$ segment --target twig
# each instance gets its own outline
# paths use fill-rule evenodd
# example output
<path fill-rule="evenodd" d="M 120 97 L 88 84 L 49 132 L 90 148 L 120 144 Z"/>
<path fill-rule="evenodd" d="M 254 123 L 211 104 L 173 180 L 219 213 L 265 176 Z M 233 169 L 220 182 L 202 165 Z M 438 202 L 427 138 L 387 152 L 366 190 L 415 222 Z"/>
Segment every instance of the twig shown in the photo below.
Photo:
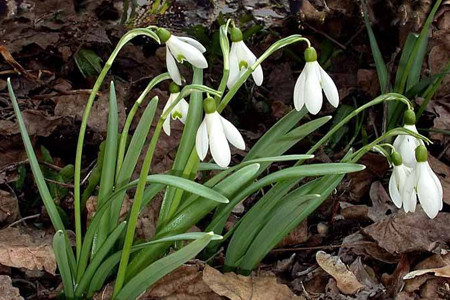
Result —
<path fill-rule="evenodd" d="M 14 222 L 7 226 L 9 227 L 6 228 L 9 228 L 13 226 L 26 220 L 37 218 L 41 215 L 38 212 L 38 214 L 27 216 L 20 219 Z"/>
<path fill-rule="evenodd" d="M 63 183 L 58 181 L 46 178 L 45 179 L 44 177 L 45 181 L 55 184 L 60 185 L 60 186 L 72 189 L 74 188 L 74 185 L 72 184 Z"/>
<path fill-rule="evenodd" d="M 298 251 L 319 250 L 323 249 L 344 248 L 349 248 L 359 246 L 377 244 L 374 242 L 360 242 L 362 243 L 347 244 L 322 246 L 308 247 L 288 248 L 272 249 L 271 253 L 281 252 Z"/>
<path fill-rule="evenodd" d="M 333 38 L 327 34 L 315 28 L 307 23 L 303 23 L 305 26 L 317 33 L 325 37 L 331 41 L 344 50 L 347 50 L 347 47 Z"/>

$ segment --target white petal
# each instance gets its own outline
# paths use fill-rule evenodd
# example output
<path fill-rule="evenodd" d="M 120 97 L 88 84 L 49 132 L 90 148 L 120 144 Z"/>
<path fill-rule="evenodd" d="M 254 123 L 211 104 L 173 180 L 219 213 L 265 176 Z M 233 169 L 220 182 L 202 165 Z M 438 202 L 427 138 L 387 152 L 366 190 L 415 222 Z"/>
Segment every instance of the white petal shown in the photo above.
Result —
<path fill-rule="evenodd" d="M 163 129 L 166 134 L 166 135 L 170 136 L 171 132 L 170 123 L 170 114 L 165 120 L 163 123 Z"/>
<path fill-rule="evenodd" d="M 205 118 L 200 125 L 197 132 L 196 139 L 196 147 L 197 153 L 199 157 L 202 162 L 204 160 L 206 156 L 208 151 L 209 143 L 207 128 L 206 123 L 206 118 Z"/>
<path fill-rule="evenodd" d="M 245 150 L 245 143 L 242 136 L 241 135 L 237 128 L 230 122 L 226 119 L 221 116 L 220 115 L 220 119 L 221 119 L 224 132 L 227 139 L 232 145 L 241 150 Z"/>
<path fill-rule="evenodd" d="M 168 47 L 166 47 L 166 65 L 170 76 L 175 83 L 179 85 L 182 85 L 182 82 L 180 73 L 175 60 L 170 51 Z"/>
<path fill-rule="evenodd" d="M 180 40 L 176 36 L 171 36 L 166 43 L 173 55 L 178 61 L 179 55 L 183 56 L 186 60 L 194 66 L 198 68 L 202 68 L 203 69 L 208 67 L 208 63 L 203 55 L 198 49 L 191 45 Z"/>
<path fill-rule="evenodd" d="M 179 120 L 184 124 L 185 123 L 187 118 L 189 107 L 189 105 L 187 101 L 183 98 L 184 99 L 181 99 L 177 106 L 178 106 L 178 110 L 182 116 L 183 117 Z"/>
<path fill-rule="evenodd" d="M 430 174 L 433 179 L 436 186 L 439 192 L 439 197 L 441 201 L 440 202 L 440 209 L 438 210 L 442 210 L 443 206 L 443 192 L 442 185 L 439 179 L 435 173 L 433 171 L 427 161 L 427 167 Z"/>
<path fill-rule="evenodd" d="M 176 37 L 180 40 L 189 44 L 193 46 L 197 49 L 202 53 L 206 52 L 206 49 L 201 43 L 194 39 L 189 37 Z"/>
<path fill-rule="evenodd" d="M 414 186 L 415 178 L 415 173 L 413 173 L 407 178 L 406 182 L 404 186 L 400 186 L 401 195 L 403 200 L 403 207 L 406 213 L 407 212 L 414 212 L 415 210 L 417 200 Z"/>
<path fill-rule="evenodd" d="M 389 193 L 391 198 L 395 205 L 399 208 L 401 208 L 402 204 L 402 199 L 400 193 L 398 189 L 398 184 L 396 172 L 394 166 L 394 169 L 390 178 L 389 183 Z"/>
<path fill-rule="evenodd" d="M 323 100 L 322 89 L 320 83 L 320 79 L 318 75 L 318 69 L 317 71 L 318 64 L 316 61 L 311 63 L 306 63 L 305 69 L 306 75 L 305 73 L 306 78 L 305 85 L 305 104 L 308 110 L 311 114 L 316 115 L 320 110 L 322 106 Z"/>
<path fill-rule="evenodd" d="M 226 138 L 220 116 L 217 112 L 209 114 L 206 114 L 205 118 L 207 123 L 208 134 L 210 139 L 211 154 L 214 160 L 218 165 L 222 167 L 226 167 L 230 164 L 231 158 L 231 154 L 227 139 Z"/>
<path fill-rule="evenodd" d="M 245 60 L 247 63 L 249 67 L 255 63 L 257 59 L 256 57 L 243 41 L 239 42 L 240 44 L 240 52 L 245 57 L 240 57 L 241 60 Z M 259 65 L 252 74 L 252 76 L 257 86 L 261 86 L 261 85 L 263 81 L 263 71 L 261 65 Z"/>
<path fill-rule="evenodd" d="M 440 196 L 438 188 L 435 184 L 434 180 L 429 172 L 427 167 L 427 163 L 422 162 L 417 164 L 418 171 L 419 175 L 417 186 L 417 191 L 419 200 L 423 209 L 428 216 L 428 217 L 432 219 L 436 217 L 440 209 L 441 204 L 442 200 Z"/>
<path fill-rule="evenodd" d="M 339 95 L 338 90 L 334 82 L 331 78 L 323 69 L 319 64 L 320 75 L 321 74 L 322 83 L 322 87 L 325 94 L 328 100 L 332 106 L 337 107 L 339 104 Z"/>
<path fill-rule="evenodd" d="M 305 103 L 305 89 L 306 75 L 305 68 L 301 73 L 296 82 L 294 89 L 294 105 L 296 110 L 299 111 L 302 109 Z"/>
<path fill-rule="evenodd" d="M 237 50 L 236 43 L 232 43 L 229 56 L 229 66 L 230 70 L 229 75 L 227 82 L 227 86 L 230 90 L 234 85 L 237 81 L 238 81 L 240 73 L 239 68 L 239 63 L 237 55 Z"/>

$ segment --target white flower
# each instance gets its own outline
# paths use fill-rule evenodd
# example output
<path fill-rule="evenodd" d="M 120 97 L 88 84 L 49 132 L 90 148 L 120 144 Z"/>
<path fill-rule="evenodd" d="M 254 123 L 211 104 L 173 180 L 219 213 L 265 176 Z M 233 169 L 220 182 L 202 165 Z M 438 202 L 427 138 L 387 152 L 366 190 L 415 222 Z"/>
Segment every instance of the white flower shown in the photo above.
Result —
<path fill-rule="evenodd" d="M 424 144 L 420 140 L 410 135 L 400 135 L 396 137 L 396 138 L 393 144 L 395 148 L 401 155 L 403 159 L 403 163 L 408 167 L 413 168 L 416 164 L 415 150 L 418 146 Z M 404 128 L 416 133 L 418 133 L 415 125 L 416 119 L 414 111 L 409 109 L 404 112 L 404 124 L 405 122 Z"/>
<path fill-rule="evenodd" d="M 169 136 L 170 136 L 171 132 L 170 123 L 172 118 L 174 120 L 179 119 L 183 124 L 185 123 L 189 108 L 189 105 L 185 99 L 181 99 L 170 112 L 163 124 L 163 129 L 165 133 Z M 163 110 L 163 114 L 166 111 L 178 96 L 180 92 L 175 92 L 177 93 L 171 93 L 167 102 Z"/>
<path fill-rule="evenodd" d="M 245 149 L 245 143 L 241 135 L 235 126 L 230 122 L 221 116 L 215 109 L 214 99 L 210 98 L 206 98 L 204 103 L 205 111 L 205 117 L 198 129 L 196 137 L 196 148 L 199 159 L 204 160 L 207 154 L 209 146 L 211 149 L 211 154 L 215 162 L 222 167 L 228 167 L 231 160 L 231 154 L 229 144 L 230 143 L 237 148 L 243 150 Z"/>
<path fill-rule="evenodd" d="M 228 88 L 231 89 L 234 85 L 239 79 L 247 70 L 251 66 L 256 62 L 257 58 L 245 44 L 242 39 L 242 32 L 237 28 L 231 28 L 231 38 L 232 42 L 231 49 L 229 55 L 229 65 L 230 71 L 227 83 Z M 257 86 L 261 85 L 263 81 L 263 71 L 261 65 L 259 65 L 252 74 L 254 81 Z"/>
<path fill-rule="evenodd" d="M 188 37 L 180 37 L 172 35 L 166 29 L 160 28 L 157 31 L 158 36 L 160 37 L 161 41 L 166 43 L 166 63 L 168 71 L 173 81 L 179 85 L 182 84 L 181 76 L 177 66 L 177 62 L 181 63 L 186 60 L 195 67 L 203 69 L 208 67 L 208 63 L 202 53 L 206 51 L 205 47 L 197 41 Z"/>
<path fill-rule="evenodd" d="M 322 107 L 323 101 L 322 89 L 331 105 L 335 107 L 339 106 L 339 96 L 337 88 L 330 76 L 324 71 L 317 61 L 317 54 L 314 48 L 310 47 L 306 49 L 305 54 L 306 63 L 304 68 L 296 82 L 294 90 L 294 105 L 297 111 L 300 111 L 305 104 L 307 109 L 311 114 L 317 114 Z"/>
<path fill-rule="evenodd" d="M 408 178 L 402 190 L 402 197 L 404 200 L 404 210 L 407 212 L 414 212 L 416 207 L 417 199 L 418 198 L 421 205 L 426 214 L 431 218 L 435 218 L 440 210 L 442 210 L 443 204 L 443 191 L 441 183 L 436 175 L 432 170 L 427 161 L 427 151 L 425 146 L 422 145 L 416 148 L 416 155 L 417 163 L 412 173 Z"/>
<path fill-rule="evenodd" d="M 402 188 L 405 186 L 407 179 L 410 175 L 412 170 L 404 165 L 402 162 L 402 158 L 398 152 L 394 152 L 391 157 L 392 157 L 393 171 L 390 178 L 389 183 L 389 193 L 392 200 L 397 207 L 401 208 L 404 201 L 401 194 Z"/>

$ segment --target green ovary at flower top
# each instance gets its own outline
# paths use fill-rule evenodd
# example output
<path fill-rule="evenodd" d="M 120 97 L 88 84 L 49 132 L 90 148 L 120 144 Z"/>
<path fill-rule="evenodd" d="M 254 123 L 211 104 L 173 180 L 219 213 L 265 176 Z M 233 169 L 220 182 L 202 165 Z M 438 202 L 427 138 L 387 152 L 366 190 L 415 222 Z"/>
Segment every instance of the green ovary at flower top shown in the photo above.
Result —
<path fill-rule="evenodd" d="M 207 68 L 208 64 L 203 54 L 206 50 L 203 45 L 194 39 L 187 37 L 180 37 L 172 35 L 169 31 L 163 28 L 158 28 L 157 34 L 162 42 L 166 44 L 166 62 L 168 71 L 173 81 L 179 85 L 182 85 L 182 78 L 177 65 L 177 62 L 181 63 L 187 61 L 194 66 L 201 69 Z"/>
<path fill-rule="evenodd" d="M 240 133 L 233 124 L 224 118 L 217 112 L 215 101 L 212 97 L 207 97 L 204 101 L 204 105 L 205 116 L 197 131 L 196 140 L 196 148 L 199 159 L 204 160 L 210 147 L 211 151 L 211 154 L 215 162 L 222 167 L 226 167 L 230 164 L 231 158 L 230 148 L 228 142 L 237 148 L 245 151 L 245 143 Z"/>
<path fill-rule="evenodd" d="M 243 36 L 241 30 L 235 26 L 230 29 L 230 36 L 232 43 L 230 52 L 229 57 L 229 65 L 230 71 L 227 83 L 228 88 L 231 89 L 234 85 L 249 67 L 253 65 L 257 60 L 257 58 L 246 45 L 243 40 Z M 261 65 L 258 65 L 252 74 L 254 81 L 257 86 L 261 85 L 263 81 L 263 71 Z"/>
<path fill-rule="evenodd" d="M 189 105 L 183 97 L 175 106 L 171 111 L 166 119 L 163 124 L 163 129 L 166 134 L 170 137 L 171 131 L 170 125 L 171 123 L 171 119 L 176 120 L 180 120 L 184 124 L 186 120 L 189 108 Z M 163 114 L 168 109 L 177 98 L 180 93 L 180 87 L 174 82 L 172 82 L 169 87 L 170 96 L 169 97 L 163 110 Z"/>
<path fill-rule="evenodd" d="M 306 63 L 304 68 L 296 82 L 294 90 L 294 104 L 297 111 L 299 111 L 305 106 L 310 113 L 316 115 L 322 107 L 323 101 L 322 88 L 331 105 L 335 107 L 339 106 L 339 96 L 337 88 L 330 76 L 324 71 L 317 61 L 317 51 L 312 47 L 308 47 L 305 52 L 305 57 Z"/>

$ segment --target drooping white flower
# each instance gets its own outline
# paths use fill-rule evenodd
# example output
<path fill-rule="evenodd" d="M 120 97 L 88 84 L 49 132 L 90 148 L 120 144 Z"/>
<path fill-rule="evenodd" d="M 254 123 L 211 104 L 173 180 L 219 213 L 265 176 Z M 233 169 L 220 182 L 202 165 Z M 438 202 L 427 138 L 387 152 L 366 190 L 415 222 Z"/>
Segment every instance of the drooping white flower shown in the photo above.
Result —
<path fill-rule="evenodd" d="M 245 143 L 240 133 L 234 125 L 219 114 L 216 110 L 215 100 L 209 97 L 204 100 L 205 117 L 198 129 L 196 137 L 196 148 L 199 159 L 204 160 L 210 147 L 211 151 L 211 154 L 215 162 L 222 167 L 228 167 L 231 160 L 231 153 L 229 143 L 230 143 L 237 148 L 243 150 L 245 149 Z"/>
<path fill-rule="evenodd" d="M 391 156 L 392 161 L 393 169 L 389 182 L 389 193 L 392 200 L 397 207 L 400 208 L 402 207 L 404 200 L 401 193 L 403 187 L 405 186 L 407 179 L 410 175 L 412 171 L 411 169 L 405 166 L 402 162 L 402 157 L 398 152 L 394 152 Z"/>
<path fill-rule="evenodd" d="M 417 197 L 426 214 L 431 218 L 435 218 L 440 210 L 442 210 L 443 204 L 443 191 L 441 183 L 427 161 L 427 150 L 425 146 L 421 145 L 416 148 L 416 157 L 417 163 L 412 173 L 408 178 L 402 190 L 402 197 L 404 200 L 404 208 L 406 212 L 414 212 L 416 207 Z"/>
<path fill-rule="evenodd" d="M 410 168 L 414 168 L 416 164 L 415 150 L 418 146 L 422 144 L 420 140 L 410 135 L 398 135 L 394 141 L 393 145 L 397 151 L 402 155 L 403 162 L 406 166 Z M 418 133 L 415 124 L 416 119 L 414 111 L 408 109 L 405 111 L 404 118 L 404 124 L 405 122 L 404 128 L 412 131 L 413 132 Z"/>
<path fill-rule="evenodd" d="M 251 66 L 256 62 L 257 58 L 246 45 L 243 41 L 242 31 L 235 27 L 231 29 L 231 37 L 232 43 L 229 55 L 229 65 L 230 71 L 227 83 L 228 88 L 231 89 L 234 85 L 239 79 L 247 70 Z M 261 85 L 263 81 L 263 71 L 261 65 L 259 65 L 252 74 L 254 81 L 257 86 Z"/>
<path fill-rule="evenodd" d="M 176 120 L 176 119 L 180 120 L 183 124 L 185 123 L 189 108 L 189 105 L 183 97 L 175 106 L 170 112 L 163 124 L 163 130 L 169 137 L 171 133 L 170 125 L 171 119 Z M 169 108 L 179 95 L 180 91 L 179 86 L 172 82 L 169 87 L 170 96 L 163 110 L 163 114 Z"/>
<path fill-rule="evenodd" d="M 322 89 L 326 97 L 332 106 L 337 107 L 339 104 L 339 96 L 337 87 L 329 75 L 322 68 L 317 61 L 317 55 L 316 50 L 312 47 L 308 47 L 305 52 L 305 57 L 306 63 L 304 68 L 296 82 L 294 90 L 294 105 L 297 111 L 300 111 L 305 104 L 307 109 L 311 114 L 317 114 L 321 109 L 323 102 Z"/>
<path fill-rule="evenodd" d="M 186 60 L 195 67 L 203 69 L 208 67 L 208 64 L 203 54 L 206 50 L 203 45 L 194 39 L 187 37 L 180 37 L 172 35 L 169 31 L 163 28 L 158 28 L 157 33 L 161 41 L 166 44 L 166 65 L 169 73 L 172 79 L 176 84 L 181 85 L 183 81 L 176 62 L 181 63 Z"/>

